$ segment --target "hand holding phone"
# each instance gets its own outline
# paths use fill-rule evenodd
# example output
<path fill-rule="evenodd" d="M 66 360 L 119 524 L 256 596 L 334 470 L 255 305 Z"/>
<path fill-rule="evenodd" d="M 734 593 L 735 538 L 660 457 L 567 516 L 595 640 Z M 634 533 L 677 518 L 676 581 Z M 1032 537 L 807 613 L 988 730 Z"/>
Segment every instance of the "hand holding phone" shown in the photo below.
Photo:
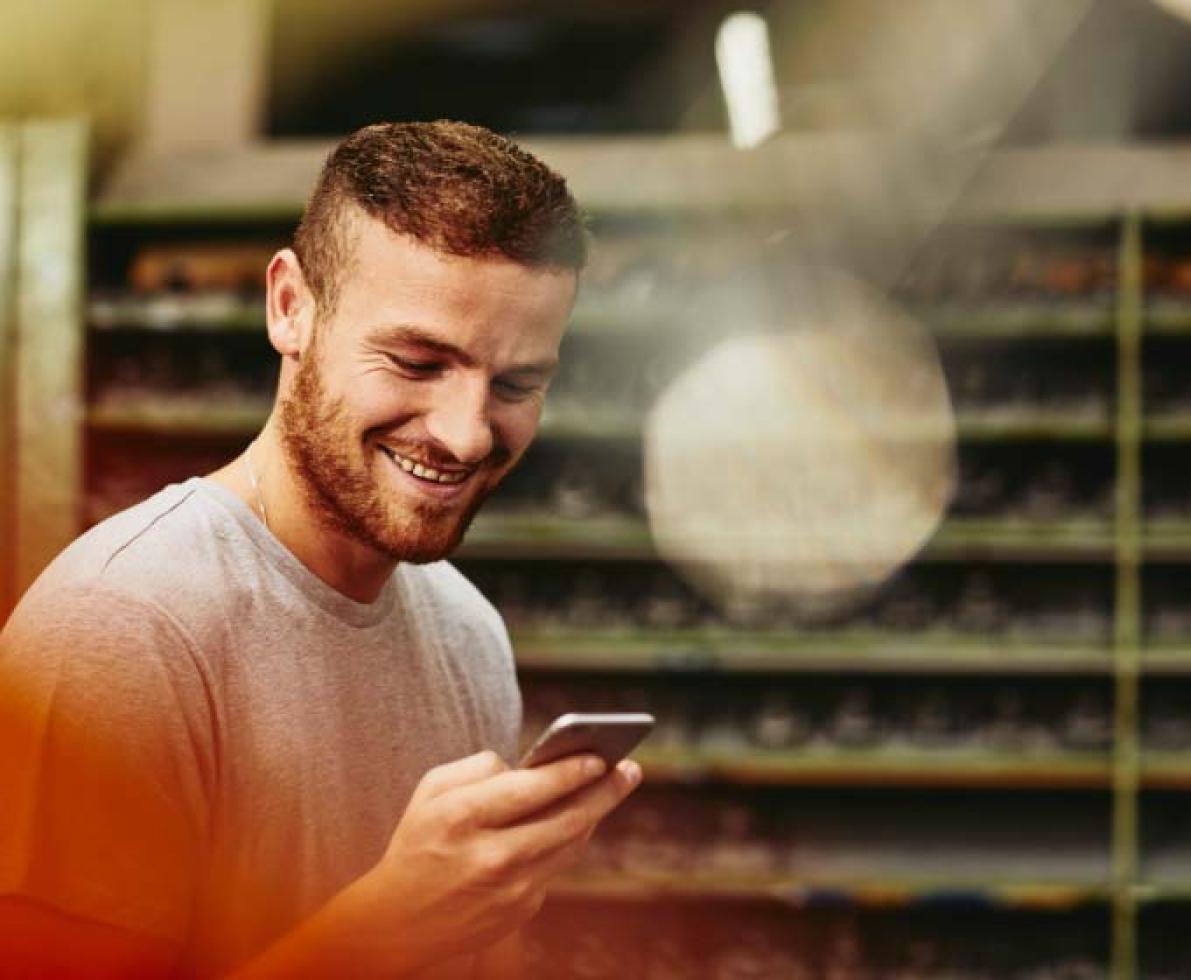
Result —
<path fill-rule="evenodd" d="M 569 755 L 584 753 L 592 753 L 602 758 L 610 770 L 636 746 L 654 727 L 655 719 L 651 714 L 640 712 L 617 712 L 613 713 L 566 713 L 552 722 L 522 758 L 520 767 L 527 768 L 554 761 Z"/>

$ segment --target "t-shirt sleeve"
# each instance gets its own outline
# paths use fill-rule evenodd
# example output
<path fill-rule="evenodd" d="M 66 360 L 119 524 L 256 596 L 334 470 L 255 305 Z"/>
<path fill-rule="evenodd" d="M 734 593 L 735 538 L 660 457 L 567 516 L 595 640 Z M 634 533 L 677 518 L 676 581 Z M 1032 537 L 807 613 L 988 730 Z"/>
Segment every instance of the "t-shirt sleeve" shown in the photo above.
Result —
<path fill-rule="evenodd" d="M 171 618 L 151 604 L 97 588 L 26 597 L 0 638 L 0 894 L 19 895 L 77 916 L 179 942 L 185 938 L 207 837 L 213 755 L 212 728 L 203 677 L 183 632 Z"/>

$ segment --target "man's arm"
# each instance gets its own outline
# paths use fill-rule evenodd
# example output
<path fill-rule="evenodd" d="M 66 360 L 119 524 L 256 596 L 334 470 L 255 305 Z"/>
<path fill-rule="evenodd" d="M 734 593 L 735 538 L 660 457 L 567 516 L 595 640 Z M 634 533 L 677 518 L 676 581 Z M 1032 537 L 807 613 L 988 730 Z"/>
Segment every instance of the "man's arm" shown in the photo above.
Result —
<path fill-rule="evenodd" d="M 432 964 L 502 942 L 537 913 L 550 880 L 575 862 L 599 821 L 628 795 L 640 781 L 640 768 L 627 760 L 607 774 L 597 756 L 573 757 L 532 769 L 511 770 L 495 753 L 484 752 L 432 770 L 422 779 L 380 862 L 298 927 L 232 976 L 237 980 L 296 980 L 333 975 L 349 962 L 358 976 L 404 976 Z M 512 942 L 492 956 L 511 963 Z"/>
<path fill-rule="evenodd" d="M 5 978 L 46 978 L 102 980 L 131 977 L 154 978 L 172 976 L 179 952 L 176 946 L 162 939 L 71 916 L 52 908 L 15 896 L 0 896 L 0 961 Z"/>
<path fill-rule="evenodd" d="M 206 829 L 206 692 L 174 624 L 145 602 L 95 587 L 38 591 L 35 585 L 0 634 L 0 974 L 34 976 L 168 976 L 179 959 Z"/>
<path fill-rule="evenodd" d="M 236 980 L 295 980 L 336 975 L 349 963 L 358 976 L 399 976 L 462 953 L 477 952 L 482 980 L 509 980 L 520 975 L 519 927 L 536 913 L 549 880 L 575 860 L 599 820 L 622 800 L 639 782 L 639 769 L 625 762 L 610 775 L 588 768 L 594 757 L 568 759 L 532 770 L 510 770 L 492 753 L 483 753 L 431 771 L 422 781 L 381 862 L 235 975 Z M 14 977 L 168 977 L 179 954 L 175 945 L 155 937 L 84 920 L 19 897 L 0 898 L 0 960 Z"/>
<path fill-rule="evenodd" d="M 523 976 L 523 950 L 524 940 L 522 930 L 516 930 L 502 940 L 481 951 L 477 959 L 476 980 L 520 980 Z"/>

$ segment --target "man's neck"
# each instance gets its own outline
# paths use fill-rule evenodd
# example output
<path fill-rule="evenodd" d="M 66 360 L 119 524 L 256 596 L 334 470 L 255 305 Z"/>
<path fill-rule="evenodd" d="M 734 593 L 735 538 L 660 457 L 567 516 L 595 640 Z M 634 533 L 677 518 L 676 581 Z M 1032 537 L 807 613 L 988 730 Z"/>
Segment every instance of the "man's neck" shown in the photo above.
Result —
<path fill-rule="evenodd" d="M 369 603 L 376 600 L 396 566 L 396 561 L 331 528 L 313 511 L 284 456 L 272 417 L 244 454 L 206 477 L 240 497 L 272 534 L 316 576 L 342 594 L 358 602 Z"/>

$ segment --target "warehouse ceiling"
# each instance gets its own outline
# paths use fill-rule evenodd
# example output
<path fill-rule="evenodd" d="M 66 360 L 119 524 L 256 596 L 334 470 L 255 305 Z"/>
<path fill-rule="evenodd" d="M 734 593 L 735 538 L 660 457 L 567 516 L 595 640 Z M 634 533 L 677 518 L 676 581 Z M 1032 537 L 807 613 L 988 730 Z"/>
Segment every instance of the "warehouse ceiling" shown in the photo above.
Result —
<path fill-rule="evenodd" d="M 712 56 L 714 33 L 723 15 L 739 6 L 722 0 L 588 0 L 567 4 L 544 0 L 349 0 L 334 4 L 305 0 L 244 0 L 267 5 L 270 27 L 261 62 L 266 81 L 262 136 L 336 135 L 375 118 L 467 117 L 505 131 L 529 133 L 722 132 L 726 125 Z M 785 128 L 863 128 L 873 122 L 872 94 L 897 96 L 905 106 L 929 104 L 938 81 L 931 58 L 978 56 L 953 50 L 946 24 L 963 10 L 1011 5 L 904 0 L 770 0 L 752 6 L 770 19 Z M 1190 134 L 1191 27 L 1151 0 L 1094 0 L 1077 32 L 1055 53 L 1049 70 L 1015 114 L 1006 138 L 1018 144 L 1075 139 L 1187 138 Z M 106 159 L 142 136 L 149 71 L 150 16 L 165 0 L 43 0 L 37 4 L 7 4 L 0 25 L 0 116 L 85 114 L 93 120 L 97 160 Z M 898 60 L 915 34 L 931 34 L 922 57 Z"/>
<path fill-rule="evenodd" d="M 680 129 L 723 130 L 725 122 L 716 84 L 713 52 L 715 29 L 732 6 L 722 0 L 649 0 L 631 5 L 604 0 L 568 5 L 531 0 L 473 0 L 395 5 L 374 0 L 357 0 L 352 17 L 310 0 L 274 0 L 266 131 L 271 135 L 337 135 L 379 118 L 464 118 L 506 132 L 654 132 Z"/>

